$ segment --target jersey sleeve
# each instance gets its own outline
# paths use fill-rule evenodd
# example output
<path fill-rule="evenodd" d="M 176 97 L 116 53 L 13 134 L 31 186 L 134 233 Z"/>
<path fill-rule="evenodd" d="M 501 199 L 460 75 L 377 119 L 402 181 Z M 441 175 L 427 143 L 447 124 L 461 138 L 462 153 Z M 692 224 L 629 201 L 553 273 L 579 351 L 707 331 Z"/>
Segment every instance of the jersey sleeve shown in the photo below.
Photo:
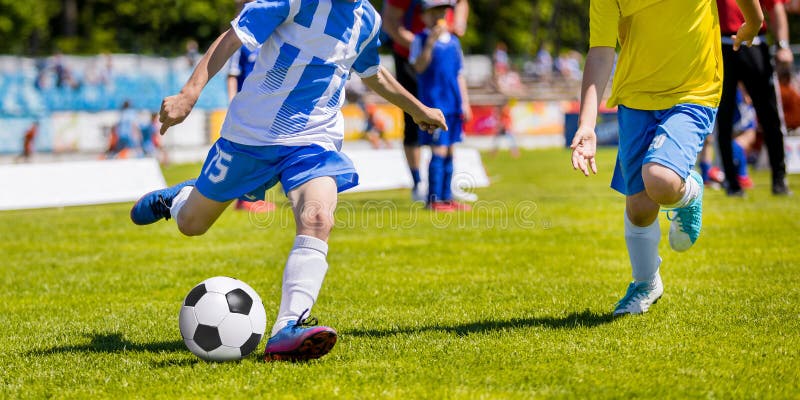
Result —
<path fill-rule="evenodd" d="M 413 64 L 416 63 L 417 58 L 421 55 L 423 48 L 423 39 L 422 35 L 416 35 L 410 47 L 410 51 L 408 59 L 409 63 Z"/>
<path fill-rule="evenodd" d="M 266 41 L 275 29 L 285 21 L 289 13 L 291 0 L 258 0 L 246 4 L 241 13 L 230 23 L 241 42 L 251 50 L 255 50 L 259 46 Z"/>
<path fill-rule="evenodd" d="M 590 5 L 590 47 L 616 47 L 618 36 L 618 30 L 620 15 L 620 11 L 617 0 L 591 0 Z"/>
<path fill-rule="evenodd" d="M 372 76 L 376 74 L 380 66 L 380 62 L 379 49 L 381 44 L 378 33 L 374 35 L 374 36 L 367 44 L 358 56 L 352 67 L 352 68 L 360 77 L 364 78 Z"/>
<path fill-rule="evenodd" d="M 370 15 L 372 28 L 369 36 L 361 47 L 357 57 L 351 68 L 362 78 L 373 76 L 378 72 L 380 65 L 379 49 L 381 45 L 380 35 L 381 23 L 381 17 L 373 9 Z"/>

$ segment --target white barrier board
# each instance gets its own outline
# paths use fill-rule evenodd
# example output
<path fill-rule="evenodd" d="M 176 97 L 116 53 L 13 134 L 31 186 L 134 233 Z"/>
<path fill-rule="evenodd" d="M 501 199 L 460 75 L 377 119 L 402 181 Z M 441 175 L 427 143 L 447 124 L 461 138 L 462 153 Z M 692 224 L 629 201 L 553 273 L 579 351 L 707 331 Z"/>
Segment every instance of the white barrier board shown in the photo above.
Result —
<path fill-rule="evenodd" d="M 26 209 L 125 202 L 135 200 L 147 192 L 167 186 L 156 159 L 134 159 L 132 160 L 107 160 L 64 162 L 60 163 L 0 165 L 0 210 Z"/>
<path fill-rule="evenodd" d="M 343 151 L 353 162 L 359 175 L 359 185 L 348 192 L 360 192 L 408 188 L 413 187 L 413 181 L 403 153 L 401 149 L 375 150 L 360 149 Z M 463 189 L 489 186 L 489 179 L 484 169 L 479 151 L 471 148 L 456 148 L 454 156 L 454 166 L 453 185 Z M 427 186 L 427 168 L 430 158 L 430 152 L 428 148 L 423 148 L 421 156 L 421 171 L 423 186 Z"/>
<path fill-rule="evenodd" d="M 800 137 L 796 136 L 786 136 L 784 139 L 784 144 L 786 151 L 786 167 L 787 173 L 794 174 L 800 173 Z"/>

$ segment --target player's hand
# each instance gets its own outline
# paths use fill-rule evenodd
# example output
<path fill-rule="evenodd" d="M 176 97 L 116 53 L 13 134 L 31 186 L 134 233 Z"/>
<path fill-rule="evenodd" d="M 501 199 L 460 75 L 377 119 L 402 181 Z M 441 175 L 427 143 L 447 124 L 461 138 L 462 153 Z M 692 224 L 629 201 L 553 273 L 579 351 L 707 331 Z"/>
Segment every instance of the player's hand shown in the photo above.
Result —
<path fill-rule="evenodd" d="M 597 174 L 597 168 L 595 159 L 597 142 L 594 130 L 589 128 L 579 127 L 577 131 L 570 147 L 573 149 L 572 156 L 572 164 L 574 169 L 580 169 L 585 176 L 589 176 L 589 169 L 593 174 Z"/>
<path fill-rule="evenodd" d="M 196 102 L 187 96 L 180 94 L 176 95 L 163 98 L 159 115 L 159 121 L 162 123 L 160 131 L 160 135 L 164 135 L 169 127 L 176 125 L 184 121 L 191 111 L 195 103 Z"/>
<path fill-rule="evenodd" d="M 779 48 L 775 54 L 775 59 L 777 64 L 782 64 L 783 66 L 791 68 L 794 61 L 794 57 L 791 49 L 787 48 Z"/>
<path fill-rule="evenodd" d="M 473 114 L 471 108 L 472 107 L 468 105 L 464 105 L 462 108 L 462 119 L 464 123 L 470 122 L 473 118 Z"/>
<path fill-rule="evenodd" d="M 732 36 L 732 38 L 734 41 L 733 50 L 737 51 L 740 47 L 743 42 L 747 47 L 751 47 L 753 40 L 757 35 L 760 29 L 760 25 L 750 24 L 746 22 L 739 27 L 737 34 Z"/>
<path fill-rule="evenodd" d="M 448 130 L 445 118 L 441 110 L 432 108 L 427 108 L 423 109 L 421 114 L 413 116 L 415 122 L 421 129 L 433 134 L 438 129 Z"/>

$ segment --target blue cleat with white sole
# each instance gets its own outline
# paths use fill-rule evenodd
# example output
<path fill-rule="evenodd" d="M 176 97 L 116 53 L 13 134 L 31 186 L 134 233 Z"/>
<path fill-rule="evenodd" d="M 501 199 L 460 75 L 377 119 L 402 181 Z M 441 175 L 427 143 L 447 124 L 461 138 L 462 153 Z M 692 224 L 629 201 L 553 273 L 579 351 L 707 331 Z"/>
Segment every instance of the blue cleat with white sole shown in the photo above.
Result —
<path fill-rule="evenodd" d="M 667 217 L 671 222 L 669 233 L 669 242 L 672 249 L 679 252 L 685 251 L 692 247 L 699 237 L 702 225 L 702 211 L 704 184 L 702 177 L 693 169 L 687 179 L 693 179 L 698 183 L 700 192 L 697 197 L 688 205 L 684 207 L 667 211 Z"/>
<path fill-rule="evenodd" d="M 168 220 L 171 217 L 170 210 L 174 197 L 185 187 L 190 186 L 194 186 L 196 179 L 191 179 L 170 187 L 153 191 L 148 193 L 143 196 L 135 203 L 130 212 L 130 217 L 133 222 L 138 225 L 145 225 L 154 223 L 162 219 Z"/>

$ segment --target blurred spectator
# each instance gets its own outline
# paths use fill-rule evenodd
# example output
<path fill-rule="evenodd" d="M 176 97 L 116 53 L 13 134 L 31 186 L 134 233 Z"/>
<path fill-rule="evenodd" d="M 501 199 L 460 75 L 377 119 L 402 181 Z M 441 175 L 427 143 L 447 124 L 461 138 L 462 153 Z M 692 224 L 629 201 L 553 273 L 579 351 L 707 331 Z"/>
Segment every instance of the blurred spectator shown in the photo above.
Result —
<path fill-rule="evenodd" d="M 798 90 L 797 82 L 794 78 L 791 66 L 779 65 L 777 68 L 777 72 L 779 83 L 785 125 L 790 134 L 797 134 L 800 127 L 800 93 Z"/>
<path fill-rule="evenodd" d="M 507 45 L 503 42 L 498 42 L 493 55 L 493 62 L 494 84 L 497 91 L 506 94 L 517 94 L 524 89 L 521 79 L 518 73 L 511 68 L 510 60 L 507 51 Z"/>
<path fill-rule="evenodd" d="M 199 53 L 199 46 L 197 41 L 193 39 L 189 39 L 186 44 L 186 52 L 185 57 L 190 68 L 194 68 L 194 67 L 199 60 L 201 56 Z"/>
<path fill-rule="evenodd" d="M 569 50 L 562 53 L 556 58 L 555 67 L 561 77 L 568 80 L 576 81 L 580 81 L 582 77 L 581 65 L 582 57 L 579 52 L 573 50 Z"/>
<path fill-rule="evenodd" d="M 154 157 L 158 160 L 160 164 L 167 164 L 167 153 L 163 151 L 160 140 L 161 140 L 160 133 L 161 124 L 159 120 L 159 113 L 151 113 L 149 122 L 141 126 L 141 148 L 143 156 L 148 157 Z"/>
<path fill-rule="evenodd" d="M 516 139 L 512 130 L 512 122 L 511 109 L 516 103 L 516 99 L 508 98 L 503 104 L 499 106 L 499 122 L 497 126 L 497 130 L 493 142 L 493 147 L 492 154 L 496 155 L 501 148 L 506 144 L 508 145 L 511 156 L 515 158 L 519 157 L 520 154 Z"/>
<path fill-rule="evenodd" d="M 107 53 L 104 53 L 97 56 L 90 65 L 85 74 L 84 82 L 88 85 L 95 86 L 108 86 L 112 84 L 112 75 L 113 61 L 111 55 Z"/>
<path fill-rule="evenodd" d="M 507 45 L 501 41 L 496 44 L 494 53 L 493 54 L 493 61 L 494 73 L 496 77 L 503 75 L 510 70 L 509 55 L 508 56 Z"/>
<path fill-rule="evenodd" d="M 141 133 L 139 125 L 137 122 L 137 113 L 131 106 L 130 102 L 126 100 L 123 104 L 119 122 L 112 133 L 111 145 L 109 147 L 110 152 L 109 156 L 113 158 L 126 158 L 139 155 Z"/>
<path fill-rule="evenodd" d="M 536 58 L 534 64 L 534 76 L 539 79 L 549 81 L 553 70 L 553 60 L 551 54 L 549 50 L 549 45 L 543 44 L 537 53 Z"/>
<path fill-rule="evenodd" d="M 39 121 L 33 121 L 31 125 L 25 133 L 23 139 L 22 151 L 15 161 L 18 162 L 29 162 L 33 154 L 34 150 L 34 144 L 35 138 L 38 132 L 39 126 Z"/>
<path fill-rule="evenodd" d="M 80 83 L 75 78 L 70 68 L 66 65 L 66 61 L 61 53 L 59 52 L 52 57 L 52 68 L 56 77 L 56 87 L 61 88 L 67 87 L 73 89 L 77 89 L 80 87 Z"/>

